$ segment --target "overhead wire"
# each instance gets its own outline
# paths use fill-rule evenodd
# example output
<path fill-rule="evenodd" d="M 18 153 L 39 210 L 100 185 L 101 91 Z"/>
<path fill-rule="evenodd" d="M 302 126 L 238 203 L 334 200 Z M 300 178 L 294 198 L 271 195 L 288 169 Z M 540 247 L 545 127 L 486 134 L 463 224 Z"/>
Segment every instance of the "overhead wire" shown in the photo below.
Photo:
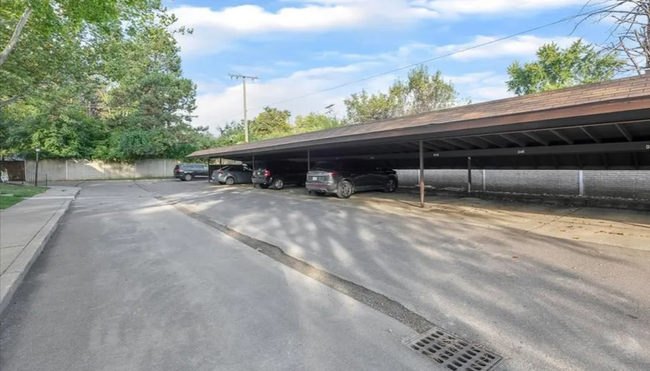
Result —
<path fill-rule="evenodd" d="M 532 28 L 492 40 L 464 48 L 428 59 L 393 69 L 352 81 L 327 88 L 317 91 L 259 106 L 248 108 L 247 111 L 254 110 L 269 106 L 272 106 L 297 100 L 348 86 L 353 85 L 380 77 L 407 69 L 430 63 L 439 60 L 453 56 L 458 54 L 477 49 L 519 36 L 533 32 L 581 17 L 585 17 L 600 11 L 600 9 L 588 12 L 576 14 L 571 16 L 564 17 L 558 20 L 551 22 Z M 230 117 L 235 117 L 239 116 L 239 114 Z"/>

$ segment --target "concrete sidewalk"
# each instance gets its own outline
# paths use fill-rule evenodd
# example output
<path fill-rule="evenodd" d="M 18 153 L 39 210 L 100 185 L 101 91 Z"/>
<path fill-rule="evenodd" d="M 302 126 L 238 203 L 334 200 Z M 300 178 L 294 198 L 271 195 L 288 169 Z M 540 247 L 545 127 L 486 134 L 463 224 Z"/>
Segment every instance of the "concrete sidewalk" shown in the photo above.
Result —
<path fill-rule="evenodd" d="M 80 191 L 78 187 L 50 187 L 46 192 L 24 200 L 18 204 L 0 212 L 0 315 L 10 302 L 14 293 L 33 263 L 41 252 L 58 225 L 60 220 Z"/>

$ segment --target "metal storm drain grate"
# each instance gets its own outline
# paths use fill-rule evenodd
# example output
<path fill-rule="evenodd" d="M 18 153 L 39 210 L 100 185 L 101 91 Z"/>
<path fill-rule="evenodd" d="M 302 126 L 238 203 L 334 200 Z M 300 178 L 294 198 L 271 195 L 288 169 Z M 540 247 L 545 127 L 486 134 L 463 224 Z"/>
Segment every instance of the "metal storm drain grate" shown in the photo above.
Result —
<path fill-rule="evenodd" d="M 450 371 L 486 371 L 491 370 L 499 364 L 502 359 L 502 357 L 483 349 L 477 347 L 440 328 L 435 327 L 426 332 L 413 340 L 409 341 L 406 345 L 434 360 Z"/>

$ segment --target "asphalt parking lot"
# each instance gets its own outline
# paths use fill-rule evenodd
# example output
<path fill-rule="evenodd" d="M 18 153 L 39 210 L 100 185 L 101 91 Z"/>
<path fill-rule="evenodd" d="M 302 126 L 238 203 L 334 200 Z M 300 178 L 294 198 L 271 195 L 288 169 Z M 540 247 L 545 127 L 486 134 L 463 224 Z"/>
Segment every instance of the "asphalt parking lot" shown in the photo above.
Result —
<path fill-rule="evenodd" d="M 505 357 L 498 370 L 650 370 L 650 295 L 650 216 L 640 212 L 500 203 L 471 199 L 432 197 L 426 209 L 420 211 L 411 195 L 358 194 L 347 200 L 311 196 L 296 188 L 280 191 L 253 189 L 251 185 L 221 186 L 201 181 L 165 181 L 86 182 L 66 221 L 25 280 L 3 318 L 0 339 L 0 370 L 126 370 L 339 369 L 436 370 L 439 366 L 405 347 L 402 342 L 420 332 L 420 320 L 434 324 Z M 270 246 L 280 249 L 286 256 L 265 250 Z"/>
<path fill-rule="evenodd" d="M 140 184 L 188 213 L 200 214 L 240 232 L 279 247 L 287 254 L 394 300 L 433 323 L 490 348 L 507 357 L 500 369 L 599 370 L 624 369 L 650 369 L 650 355 L 643 349 L 650 349 L 650 292 L 646 289 L 650 278 L 650 216 L 645 212 L 504 203 L 472 199 L 430 198 L 428 208 L 420 211 L 413 195 L 360 194 L 348 200 L 311 196 L 298 187 L 279 191 L 254 189 L 248 185 L 229 187 L 197 182 L 186 184 L 178 182 L 151 182 Z"/>

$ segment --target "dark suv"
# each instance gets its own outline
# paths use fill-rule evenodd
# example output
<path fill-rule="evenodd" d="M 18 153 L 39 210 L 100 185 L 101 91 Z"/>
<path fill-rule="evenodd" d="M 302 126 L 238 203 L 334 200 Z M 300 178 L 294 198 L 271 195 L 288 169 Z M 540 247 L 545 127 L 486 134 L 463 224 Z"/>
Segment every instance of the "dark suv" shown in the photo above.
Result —
<path fill-rule="evenodd" d="M 324 162 L 316 163 L 307 174 L 306 187 L 309 192 L 323 195 L 330 193 L 334 193 L 340 198 L 347 198 L 357 191 L 382 190 L 386 192 L 394 192 L 398 186 L 398 178 L 396 172 L 388 167 L 386 163 L 366 160 L 342 160 L 344 161 Z"/>
<path fill-rule="evenodd" d="M 173 173 L 175 178 L 181 179 L 183 181 L 189 181 L 196 177 L 208 177 L 208 165 L 204 164 L 179 164 L 174 167 Z"/>
<path fill-rule="evenodd" d="M 286 161 L 278 161 L 276 162 L 256 163 L 256 168 L 253 174 L 252 179 L 253 183 L 265 189 L 271 187 L 278 190 L 284 188 L 285 185 L 303 185 L 305 182 L 307 171 L 307 164 L 305 163 Z"/>

